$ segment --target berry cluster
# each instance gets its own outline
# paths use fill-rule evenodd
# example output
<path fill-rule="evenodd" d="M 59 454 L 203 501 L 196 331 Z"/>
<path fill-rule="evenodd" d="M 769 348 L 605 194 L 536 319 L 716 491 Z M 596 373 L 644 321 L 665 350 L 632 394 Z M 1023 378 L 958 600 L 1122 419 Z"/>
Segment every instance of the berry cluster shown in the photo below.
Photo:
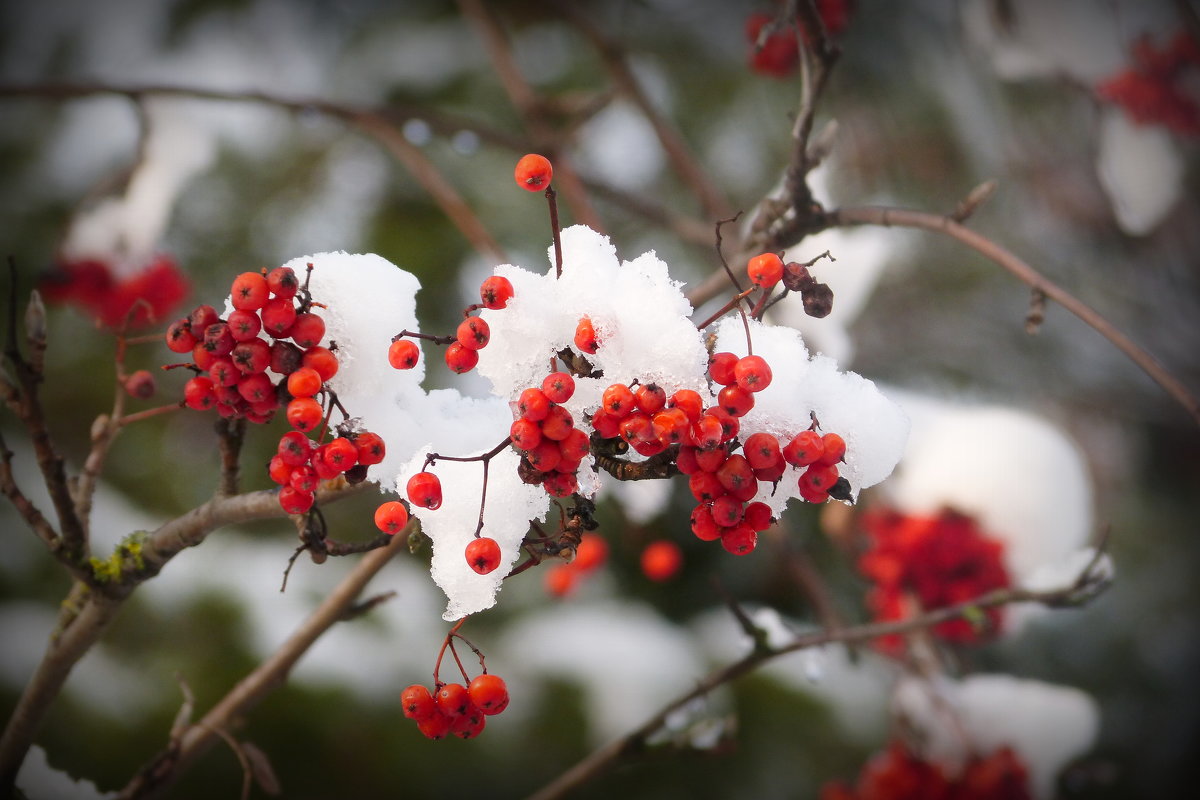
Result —
<path fill-rule="evenodd" d="M 487 717 L 502 713 L 510 703 L 507 687 L 502 678 L 485 672 L 472 680 L 465 686 L 460 683 L 435 683 L 432 693 L 426 686 L 419 684 L 410 685 L 400 694 L 404 715 L 416 722 L 421 733 L 431 739 L 442 739 L 451 734 L 466 739 L 474 738 L 483 731 Z"/>
<path fill-rule="evenodd" d="M 389 364 L 394 368 L 403 370 L 415 367 L 420 358 L 419 346 L 410 337 L 425 338 L 449 345 L 444 354 L 445 363 L 453 372 L 460 374 L 470 371 L 478 364 L 479 357 L 478 352 L 489 343 L 491 335 L 488 323 L 473 312 L 483 308 L 495 310 L 504 308 L 513 295 L 513 288 L 509 280 L 501 276 L 491 276 L 483 281 L 480 288 L 481 302 L 467 307 L 464 311 L 464 320 L 460 323 L 453 336 L 439 337 L 411 334 L 406 331 L 394 337 L 388 353 Z"/>
<path fill-rule="evenodd" d="M 1003 543 L 982 533 L 972 518 L 949 510 L 935 516 L 911 516 L 888 510 L 876 510 L 863 515 L 862 522 L 871 546 L 859 559 L 857 568 L 875 584 L 868 595 L 868 604 L 878 622 L 903 619 L 916 609 L 906 607 L 915 601 L 920 609 L 931 610 L 960 603 L 1012 584 L 1003 560 Z M 947 641 L 968 644 L 980 642 L 1000 629 L 1002 620 L 1001 608 L 988 608 L 981 611 L 987 624 L 982 627 L 963 619 L 947 620 L 933 627 L 934 634 Z M 897 635 L 878 639 L 878 646 L 885 652 L 896 655 L 903 654 L 903 639 Z"/>
<path fill-rule="evenodd" d="M 949 776 L 939 765 L 919 758 L 898 741 L 893 741 L 888 748 L 872 757 L 863 768 L 853 787 L 841 782 L 831 782 L 822 787 L 819 800 L 926 800 L 931 797 L 940 800 L 1029 800 L 1033 795 L 1030 788 L 1028 770 L 1010 747 L 1002 747 L 986 757 L 976 756 L 970 758 L 956 776 Z"/>
<path fill-rule="evenodd" d="M 746 39 L 751 45 L 750 68 L 759 74 L 780 78 L 789 76 L 799 64 L 799 42 L 795 28 L 790 25 L 780 25 L 771 14 L 755 13 L 748 17 L 745 24 Z M 850 0 L 817 0 L 815 7 L 827 33 L 834 36 L 840 34 L 848 26 L 851 9 Z M 764 27 L 768 29 L 764 36 Z"/>
<path fill-rule="evenodd" d="M 577 472 L 582 460 L 590 451 L 589 434 L 575 426 L 573 417 L 563 405 L 574 394 L 574 379 L 567 372 L 552 372 L 544 378 L 540 387 L 531 387 L 522 391 L 516 403 L 516 418 L 510 428 L 511 443 L 522 455 L 519 472 L 523 481 L 530 484 L 540 484 L 550 496 L 561 498 L 569 496 L 578 489 Z"/>
<path fill-rule="evenodd" d="M 231 284 L 230 303 L 234 308 L 224 320 L 211 305 L 200 305 L 167 328 L 166 343 L 173 352 L 190 353 L 195 361 L 185 365 L 198 373 L 184 385 L 184 403 L 197 411 L 215 408 L 222 416 L 266 424 L 282 405 L 292 430 L 282 435 L 267 473 L 280 486 L 279 505 L 290 514 L 306 513 L 313 505 L 317 483 L 345 473 L 355 482 L 365 479 L 367 467 L 381 462 L 385 454 L 384 440 L 376 434 L 347 428 L 330 441 L 322 444 L 334 398 L 326 385 L 339 369 L 335 352 L 320 344 L 325 335 L 325 321 L 311 310 L 315 304 L 291 267 L 279 267 L 267 273 L 248 271 L 237 276 Z M 315 441 L 307 435 L 317 430 Z"/>
<path fill-rule="evenodd" d="M 142 326 L 158 322 L 174 312 L 190 290 L 189 282 L 173 258 L 163 254 L 155 257 L 140 271 L 128 276 L 119 275 L 108 260 L 93 258 L 61 261 L 39 279 L 38 290 L 47 302 L 73 304 L 107 327 Z"/>
<path fill-rule="evenodd" d="M 1180 32 L 1160 48 L 1156 48 L 1147 36 L 1140 39 L 1134 44 L 1132 66 L 1097 84 L 1096 93 L 1102 99 L 1122 106 L 1131 120 L 1141 125 L 1160 125 L 1182 136 L 1200 137 L 1200 105 L 1193 90 L 1195 78 L 1200 66 L 1200 42 L 1190 33 Z"/>

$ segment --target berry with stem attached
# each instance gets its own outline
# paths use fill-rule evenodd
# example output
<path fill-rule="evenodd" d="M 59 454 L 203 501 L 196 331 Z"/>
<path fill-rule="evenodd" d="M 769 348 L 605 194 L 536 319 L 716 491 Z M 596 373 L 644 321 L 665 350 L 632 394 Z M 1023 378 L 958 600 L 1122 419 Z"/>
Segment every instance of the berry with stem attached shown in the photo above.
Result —
<path fill-rule="evenodd" d="M 483 575 L 491 573 L 499 566 L 501 558 L 501 550 L 498 543 L 490 537 L 478 537 L 469 542 L 465 549 L 465 555 L 468 565 L 477 573 Z"/>
<path fill-rule="evenodd" d="M 524 156 L 517 162 L 514 172 L 514 178 L 520 187 L 529 191 L 541 191 L 550 185 L 553 175 L 553 169 L 550 161 L 542 155 L 530 153 Z"/>
<path fill-rule="evenodd" d="M 439 508 L 442 502 L 442 489 L 440 481 L 435 474 L 428 472 L 421 472 L 412 476 L 407 483 L 406 491 L 410 501 L 416 505 L 431 510 Z"/>

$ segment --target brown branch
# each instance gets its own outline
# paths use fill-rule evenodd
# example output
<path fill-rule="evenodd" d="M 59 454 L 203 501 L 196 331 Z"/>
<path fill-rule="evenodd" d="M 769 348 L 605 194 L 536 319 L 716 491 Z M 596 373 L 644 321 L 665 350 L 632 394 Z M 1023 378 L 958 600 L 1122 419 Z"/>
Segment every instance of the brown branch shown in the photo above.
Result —
<path fill-rule="evenodd" d="M 367 584 L 405 545 L 407 537 L 396 534 L 387 547 L 369 552 L 279 649 L 244 678 L 198 722 L 188 727 L 180 737 L 177 751 L 168 750 L 144 766 L 117 796 L 123 799 L 161 796 L 217 739 L 216 731 L 228 731 L 236 729 L 247 713 L 276 688 L 284 683 L 294 666 L 320 636 L 336 623 L 352 616 L 358 598 Z"/>
<path fill-rule="evenodd" d="M 913 210 L 884 207 L 839 208 L 824 215 L 829 226 L 875 225 L 913 228 L 946 234 L 973 249 L 1005 269 L 1028 286 L 1054 301 L 1094 329 L 1127 356 L 1176 400 L 1196 422 L 1200 425 L 1200 400 L 1156 359 L 1136 344 L 1099 313 L 1047 278 L 1010 251 L 984 236 L 964 226 L 947 216 Z"/>
<path fill-rule="evenodd" d="M 900 621 L 873 623 L 800 635 L 784 645 L 755 647 L 746 656 L 711 673 L 688 691 L 669 702 L 640 726 L 593 752 L 529 797 L 529 800 L 554 800 L 594 778 L 623 758 L 643 750 L 652 736 L 665 725 L 668 717 L 717 688 L 753 671 L 766 662 L 783 655 L 827 644 L 866 642 L 883 636 L 925 630 L 947 620 L 975 617 L 981 609 L 1021 602 L 1032 602 L 1052 606 L 1075 605 L 1089 600 L 1106 585 L 1104 577 L 1095 574 L 1093 563 L 1070 586 L 1048 591 L 1012 589 L 994 591 L 973 600 L 925 613 Z"/>

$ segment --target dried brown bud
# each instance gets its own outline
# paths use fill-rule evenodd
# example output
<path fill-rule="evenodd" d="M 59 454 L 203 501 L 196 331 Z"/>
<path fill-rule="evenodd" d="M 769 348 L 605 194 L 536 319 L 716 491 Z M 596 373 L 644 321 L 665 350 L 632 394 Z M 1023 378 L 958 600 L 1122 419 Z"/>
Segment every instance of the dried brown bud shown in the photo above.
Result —
<path fill-rule="evenodd" d="M 368 472 L 368 465 L 362 464 L 357 464 L 344 473 L 347 483 L 355 485 L 366 480 Z"/>
<path fill-rule="evenodd" d="M 156 382 L 152 374 L 146 369 L 135 371 L 124 380 L 124 389 L 129 396 L 139 399 L 149 399 L 156 393 Z"/>
<path fill-rule="evenodd" d="M 805 314 L 815 318 L 824 318 L 831 312 L 833 301 L 833 292 L 827 284 L 817 283 L 802 292 L 802 298 Z"/>
<path fill-rule="evenodd" d="M 532 485 L 539 485 L 545 480 L 545 473 L 537 470 L 522 456 L 517 468 L 517 473 L 522 482 Z"/>

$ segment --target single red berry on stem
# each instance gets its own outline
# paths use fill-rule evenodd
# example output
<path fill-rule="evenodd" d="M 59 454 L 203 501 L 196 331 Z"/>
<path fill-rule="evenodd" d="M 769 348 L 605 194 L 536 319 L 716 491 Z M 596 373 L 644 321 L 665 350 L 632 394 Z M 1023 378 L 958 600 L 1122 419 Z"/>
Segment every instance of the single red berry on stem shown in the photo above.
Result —
<path fill-rule="evenodd" d="M 140 399 L 147 399 L 153 396 L 156 390 L 156 382 L 153 375 L 147 370 L 143 369 L 130 374 L 124 381 L 124 389 L 129 396 Z"/>
<path fill-rule="evenodd" d="M 266 277 L 266 282 L 271 293 L 276 297 L 288 299 L 294 297 L 299 288 L 299 281 L 294 271 L 288 267 L 279 267 L 270 271 Z"/>
<path fill-rule="evenodd" d="M 287 378 L 287 390 L 294 397 L 313 397 L 319 392 L 323 384 L 318 372 L 310 367 L 303 367 L 291 373 Z"/>
<path fill-rule="evenodd" d="M 323 410 L 321 404 L 310 397 L 292 399 L 288 404 L 286 414 L 289 424 L 298 431 L 306 433 L 316 428 L 323 417 Z"/>
<path fill-rule="evenodd" d="M 191 329 L 190 321 L 186 318 L 182 318 L 171 324 L 166 333 L 166 340 L 168 348 L 173 352 L 184 353 L 191 351 L 196 344 L 197 340 Z"/>
<path fill-rule="evenodd" d="M 408 522 L 409 516 L 407 509 L 400 501 L 389 501 L 380 505 L 376 510 L 374 516 L 374 523 L 384 534 L 393 535 L 403 529 Z"/>
<path fill-rule="evenodd" d="M 289 514 L 302 514 L 308 511 L 313 506 L 315 498 L 314 493 L 297 490 L 291 484 L 280 487 L 279 494 L 279 504 L 284 511 Z"/>
<path fill-rule="evenodd" d="M 568 372 L 554 372 L 544 378 L 541 387 L 547 398 L 553 403 L 564 403 L 573 395 L 575 386 L 573 378 Z"/>
<path fill-rule="evenodd" d="M 264 331 L 276 338 L 283 338 L 289 335 L 290 330 L 296 318 L 296 312 L 291 298 L 274 297 L 267 301 L 262 307 L 260 314 Z"/>
<path fill-rule="evenodd" d="M 213 381 L 206 376 L 196 376 L 188 380 L 184 387 L 184 399 L 188 407 L 198 410 L 206 410 L 216 406 L 217 400 Z"/>
<path fill-rule="evenodd" d="M 818 464 L 828 466 L 835 465 L 843 460 L 847 449 L 846 443 L 842 437 L 835 433 L 826 433 L 821 438 L 824 452 L 817 461 Z"/>
<path fill-rule="evenodd" d="M 462 374 L 471 370 L 477 365 L 479 358 L 478 352 L 463 346 L 461 342 L 455 341 L 448 346 L 444 354 L 445 364 L 455 373 Z"/>
<path fill-rule="evenodd" d="M 534 422 L 538 422 L 546 418 L 552 405 L 544 391 L 535 387 L 524 389 L 517 401 L 517 411 L 521 417 Z"/>
<path fill-rule="evenodd" d="M 747 266 L 748 276 L 753 283 L 764 288 L 771 288 L 780 281 L 784 272 L 784 265 L 780 257 L 774 253 L 764 253 L 750 259 Z"/>
<path fill-rule="evenodd" d="M 782 453 L 786 461 L 790 464 L 797 467 L 803 467 L 811 465 L 821 459 L 824 453 L 824 448 L 822 437 L 813 430 L 805 430 L 796 435 L 789 444 L 784 447 Z"/>
<path fill-rule="evenodd" d="M 734 353 L 725 351 L 712 354 L 709 359 L 708 367 L 710 376 L 715 383 L 725 386 L 733 384 L 736 380 L 733 371 L 735 365 L 739 359 Z"/>
<path fill-rule="evenodd" d="M 401 702 L 404 715 L 409 718 L 419 722 L 433 716 L 437 711 L 434 699 L 428 688 L 422 685 L 410 685 L 401 692 Z"/>
<path fill-rule="evenodd" d="M 481 283 L 480 292 L 482 305 L 486 308 L 493 310 L 497 310 L 505 308 L 508 302 L 514 295 L 514 290 L 512 284 L 507 278 L 500 276 L 490 276 Z"/>
<path fill-rule="evenodd" d="M 235 309 L 254 311 L 262 308 L 269 298 L 269 290 L 266 278 L 262 274 L 255 272 L 246 272 L 237 276 L 232 284 L 230 301 Z"/>
<path fill-rule="evenodd" d="M 368 431 L 363 431 L 356 436 L 354 444 L 358 452 L 358 463 L 367 466 L 381 463 L 387 453 L 384 441 L 378 434 Z"/>
<path fill-rule="evenodd" d="M 434 474 L 429 472 L 421 472 L 412 476 L 407 483 L 406 489 L 410 501 L 416 505 L 432 510 L 439 508 L 442 502 L 442 489 L 439 478 Z"/>
<path fill-rule="evenodd" d="M 393 368 L 402 370 L 414 368 L 419 361 L 420 353 L 419 346 L 411 340 L 402 338 L 395 341 L 389 346 L 388 357 L 389 363 Z"/>
<path fill-rule="evenodd" d="M 486 673 L 478 676 L 468 684 L 468 693 L 476 707 L 486 715 L 497 715 L 506 709 L 509 703 L 509 697 L 505 680 L 495 675 Z"/>
<path fill-rule="evenodd" d="M 465 549 L 465 555 L 468 565 L 477 573 L 483 575 L 491 573 L 498 567 L 501 559 L 501 550 L 498 543 L 490 537 L 481 537 L 471 540 Z"/>
<path fill-rule="evenodd" d="M 309 348 L 319 344 L 325 334 L 325 323 L 321 317 L 311 312 L 297 314 L 289 330 L 289 334 L 296 344 L 303 348 Z"/>
<path fill-rule="evenodd" d="M 490 328 L 487 322 L 479 317 L 473 316 L 465 319 L 460 323 L 456 331 L 456 337 L 459 343 L 464 347 L 471 350 L 479 350 L 486 346 L 490 339 Z"/>
<path fill-rule="evenodd" d="M 517 162 L 514 172 L 514 177 L 518 185 L 529 191 L 539 191 L 549 186 L 553 175 L 553 170 L 550 160 L 538 154 L 526 154 Z"/>
<path fill-rule="evenodd" d="M 738 360 L 734 366 L 733 373 L 737 385 L 746 391 L 755 393 L 766 389 L 772 381 L 772 372 L 765 359 L 760 356 L 749 355 Z"/>

